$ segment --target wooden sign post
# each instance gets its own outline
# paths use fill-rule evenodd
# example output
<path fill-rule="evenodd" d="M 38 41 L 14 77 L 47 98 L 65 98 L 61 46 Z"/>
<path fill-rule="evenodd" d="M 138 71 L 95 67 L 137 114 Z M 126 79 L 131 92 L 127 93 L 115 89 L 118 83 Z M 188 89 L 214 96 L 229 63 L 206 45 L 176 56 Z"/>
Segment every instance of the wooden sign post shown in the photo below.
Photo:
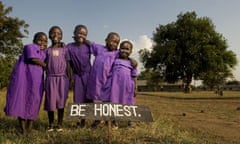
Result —
<path fill-rule="evenodd" d="M 108 103 L 86 103 L 74 104 L 74 103 L 68 105 L 67 110 L 68 118 L 74 118 L 74 117 L 78 118 L 80 117 L 84 119 L 100 120 L 104 120 L 109 121 L 107 120 L 111 120 L 130 121 L 128 120 L 134 121 L 151 122 L 153 121 L 151 113 L 148 107 L 147 106 L 131 105 L 127 105 Z"/>
<path fill-rule="evenodd" d="M 110 144 L 111 142 L 111 121 L 113 120 L 126 121 L 135 121 L 148 122 L 152 122 L 153 120 L 151 113 L 148 107 L 147 106 L 133 105 L 127 105 L 108 103 L 73 103 L 68 105 L 67 110 L 67 116 L 72 119 L 82 117 L 80 118 L 86 119 L 99 120 L 103 120 L 108 121 L 108 138 Z"/>

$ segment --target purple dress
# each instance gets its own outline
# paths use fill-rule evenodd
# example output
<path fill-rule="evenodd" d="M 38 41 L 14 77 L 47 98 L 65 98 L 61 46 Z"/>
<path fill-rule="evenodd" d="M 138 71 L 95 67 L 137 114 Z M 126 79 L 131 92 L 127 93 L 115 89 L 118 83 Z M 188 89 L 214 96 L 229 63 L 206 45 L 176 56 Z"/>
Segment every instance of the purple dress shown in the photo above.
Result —
<path fill-rule="evenodd" d="M 56 109 L 61 109 L 65 107 L 66 101 L 68 97 L 69 83 L 69 82 L 66 72 L 67 74 L 67 67 L 68 53 L 67 48 L 48 48 L 46 51 L 46 62 L 47 66 L 46 73 L 46 77 L 45 90 L 46 88 L 45 97 L 45 102 L 44 109 L 48 111 L 53 111 Z"/>
<path fill-rule="evenodd" d="M 5 109 L 4 109 L 7 116 L 11 116 L 20 117 L 24 119 L 36 120 L 39 112 L 40 107 L 43 94 L 43 71 L 42 67 L 38 65 L 30 64 L 29 58 L 37 58 L 41 60 L 42 61 L 44 61 L 45 57 L 45 55 L 44 51 L 40 50 L 39 46 L 35 44 L 30 44 L 25 46 L 24 45 L 23 53 L 19 58 L 17 62 L 16 63 L 11 75 L 10 82 L 9 86 L 8 87 L 6 98 L 6 105 Z"/>
<path fill-rule="evenodd" d="M 134 94 L 135 88 L 134 76 L 135 78 L 137 75 L 137 71 L 136 69 L 132 67 L 131 63 L 129 60 L 117 59 L 116 60 L 114 63 L 112 72 L 112 76 L 110 79 L 110 83 L 106 84 L 106 88 L 107 86 L 110 90 L 110 102 L 115 103 L 131 105 L 135 104 Z M 105 95 L 108 95 L 106 92 Z"/>
<path fill-rule="evenodd" d="M 95 54 L 95 59 L 90 73 L 87 90 L 87 98 L 92 100 L 95 102 L 107 101 L 109 98 L 101 94 L 104 88 L 104 86 L 107 80 L 111 74 L 111 71 L 112 65 L 115 60 L 117 55 L 118 55 L 118 51 L 108 51 L 108 50 L 105 46 L 94 44 L 91 45 L 92 49 L 94 56 Z"/>
<path fill-rule="evenodd" d="M 91 67 L 90 58 L 91 50 L 90 52 L 90 47 L 84 44 L 80 46 L 75 45 L 74 43 L 71 43 L 67 45 L 71 66 L 73 70 L 74 88 L 73 96 L 75 104 L 76 103 L 83 103 L 88 101 L 86 97 L 87 86 L 88 78 L 90 73 Z"/>

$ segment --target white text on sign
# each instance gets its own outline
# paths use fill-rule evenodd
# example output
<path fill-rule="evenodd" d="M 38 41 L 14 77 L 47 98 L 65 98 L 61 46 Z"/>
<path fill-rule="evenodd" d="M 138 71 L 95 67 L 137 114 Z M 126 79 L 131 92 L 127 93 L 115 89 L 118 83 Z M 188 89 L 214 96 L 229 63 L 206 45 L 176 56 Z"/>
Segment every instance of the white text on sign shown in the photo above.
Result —
<path fill-rule="evenodd" d="M 94 104 L 94 111 L 93 115 L 96 116 L 105 116 L 122 117 L 128 117 L 132 116 L 137 117 L 141 117 L 141 115 L 136 113 L 138 112 L 135 110 L 139 107 L 138 106 L 132 105 L 128 105 L 114 104 L 110 104 L 107 103 L 103 104 Z M 85 104 L 72 104 L 71 107 L 70 116 L 83 116 L 83 118 L 86 114 L 85 113 L 87 108 Z"/>

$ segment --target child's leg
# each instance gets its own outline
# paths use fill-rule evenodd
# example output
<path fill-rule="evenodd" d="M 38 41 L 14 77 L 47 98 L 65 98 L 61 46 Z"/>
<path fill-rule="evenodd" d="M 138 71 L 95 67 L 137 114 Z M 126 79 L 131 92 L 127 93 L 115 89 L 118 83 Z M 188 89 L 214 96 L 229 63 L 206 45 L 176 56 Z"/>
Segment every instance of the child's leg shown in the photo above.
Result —
<path fill-rule="evenodd" d="M 104 123 L 104 120 L 93 120 L 95 121 L 91 124 L 91 128 L 97 128 L 98 126 L 98 125 L 102 124 L 100 125 L 104 125 L 105 121 Z M 93 103 L 100 103 L 103 101 L 99 100 L 93 100 Z"/>
<path fill-rule="evenodd" d="M 128 121 L 128 127 L 131 128 L 135 128 L 135 127 L 132 122 L 133 121 Z"/>
<path fill-rule="evenodd" d="M 93 120 L 95 121 L 91 124 L 91 128 L 95 128 L 100 124 L 100 120 Z"/>
<path fill-rule="evenodd" d="M 58 109 L 58 124 L 56 125 L 62 126 L 64 114 L 64 108 L 62 109 Z"/>
<path fill-rule="evenodd" d="M 28 133 L 31 133 L 32 130 L 33 120 L 27 120 L 27 125 Z"/>
<path fill-rule="evenodd" d="M 77 126 L 83 128 L 85 126 L 86 122 L 86 120 L 84 119 L 80 119 L 80 122 L 77 122 Z"/>
<path fill-rule="evenodd" d="M 48 111 L 48 118 L 49 122 L 48 131 L 53 131 L 54 129 L 53 130 L 54 116 L 54 111 Z"/>
<path fill-rule="evenodd" d="M 128 121 L 128 126 L 131 126 L 132 124 L 132 122 L 130 121 Z"/>
<path fill-rule="evenodd" d="M 84 127 L 86 122 L 86 120 L 85 119 L 81 119 L 81 122 L 80 127 Z"/>
<path fill-rule="evenodd" d="M 114 121 L 113 119 L 112 123 L 112 127 L 114 130 L 118 129 L 118 124 L 115 119 Z"/>
<path fill-rule="evenodd" d="M 20 124 L 21 133 L 24 134 L 26 133 L 26 123 L 25 119 L 23 119 L 19 117 L 18 116 L 19 126 Z"/>
<path fill-rule="evenodd" d="M 62 109 L 58 109 L 58 121 L 56 130 L 59 132 L 63 131 L 62 127 L 64 112 L 64 108 Z"/>
<path fill-rule="evenodd" d="M 105 123 L 105 121 L 103 120 L 93 120 L 95 121 L 91 124 L 91 128 L 94 128 L 92 129 L 99 127 L 97 126 L 103 127 Z"/>
<path fill-rule="evenodd" d="M 112 124 L 114 126 L 118 126 L 118 124 L 115 119 L 114 121 L 113 119 Z"/>

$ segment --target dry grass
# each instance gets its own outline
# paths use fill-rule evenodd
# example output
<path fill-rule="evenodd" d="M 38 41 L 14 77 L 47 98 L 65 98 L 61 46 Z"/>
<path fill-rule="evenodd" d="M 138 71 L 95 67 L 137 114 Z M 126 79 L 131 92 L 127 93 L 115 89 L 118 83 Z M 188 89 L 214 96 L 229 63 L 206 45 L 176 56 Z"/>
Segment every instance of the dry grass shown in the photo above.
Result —
<path fill-rule="evenodd" d="M 221 96 L 216 94 L 215 92 L 211 91 L 194 91 L 190 93 L 176 92 L 139 92 L 139 94 L 144 95 L 157 96 L 169 98 L 182 99 L 240 99 L 240 91 L 223 91 L 223 95 Z"/>
<path fill-rule="evenodd" d="M 194 92 L 190 94 L 185 94 L 180 92 L 165 93 L 139 93 L 137 96 L 137 105 L 146 105 L 150 107 L 154 120 L 152 123 L 136 123 L 136 128 L 132 129 L 126 128 L 126 122 L 120 122 L 120 129 L 112 132 L 112 144 L 183 144 L 236 144 L 240 143 L 240 136 L 239 132 L 240 126 L 240 92 L 225 92 L 222 97 L 216 95 L 212 92 Z M 76 128 L 75 125 L 76 121 L 64 120 L 65 130 L 63 133 L 46 133 L 45 129 L 47 126 L 47 113 L 41 109 L 38 120 L 34 124 L 34 131 L 31 135 L 19 136 L 16 133 L 17 122 L 15 118 L 6 117 L 2 111 L 5 104 L 5 92 L 3 89 L 0 93 L 0 143 L 7 144 L 20 143 L 49 144 L 104 144 L 108 142 L 108 138 L 107 127 L 93 129 L 88 128 L 92 121 L 88 120 L 86 128 Z M 69 102 L 72 102 L 72 97 L 70 96 Z"/>
<path fill-rule="evenodd" d="M 149 95 L 149 97 L 143 96 L 139 98 L 139 103 L 144 103 L 150 106 L 153 112 L 159 114 L 159 119 L 172 121 L 174 124 L 174 129 L 178 130 L 182 130 L 189 133 L 195 139 L 197 143 L 202 143 L 231 144 L 236 144 L 240 143 L 240 92 L 226 91 L 223 96 L 218 96 L 212 92 L 194 92 L 190 94 L 185 94 L 180 92 L 170 93 L 163 92 L 153 93 L 143 93 Z M 158 101 L 159 108 L 157 110 L 155 106 L 152 107 L 154 101 Z"/>

